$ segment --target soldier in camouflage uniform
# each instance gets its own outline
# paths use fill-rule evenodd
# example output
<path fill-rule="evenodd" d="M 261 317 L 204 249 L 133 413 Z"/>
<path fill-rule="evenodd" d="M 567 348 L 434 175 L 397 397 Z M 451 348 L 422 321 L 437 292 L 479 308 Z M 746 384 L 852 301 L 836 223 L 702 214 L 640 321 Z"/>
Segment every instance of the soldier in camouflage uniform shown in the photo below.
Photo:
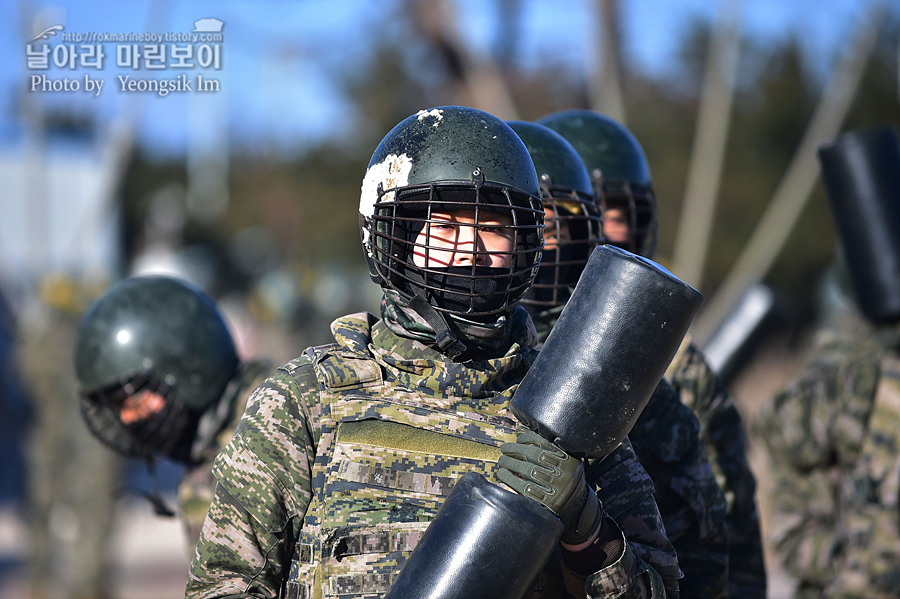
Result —
<path fill-rule="evenodd" d="M 832 307 L 817 335 L 814 353 L 805 369 L 787 388 L 776 394 L 755 419 L 754 430 L 770 449 L 773 476 L 771 532 L 769 539 L 775 554 L 798 582 L 795 597 L 807 599 L 828 597 L 879 599 L 900 597 L 900 417 L 900 271 L 897 260 L 900 255 L 900 151 L 893 128 L 852 131 L 819 151 L 822 172 L 844 250 L 831 286 Z"/>
<path fill-rule="evenodd" d="M 696 415 L 703 447 L 727 502 L 725 518 L 728 538 L 727 581 L 729 598 L 763 599 L 766 594 L 766 579 L 758 513 L 755 496 L 756 482 L 747 460 L 743 427 L 738 410 L 697 347 L 687 337 L 667 370 L 665 379 L 680 401 Z M 656 246 L 658 224 L 656 206 L 648 164 L 640 144 L 624 126 L 601 114 L 585 110 L 567 110 L 547 115 L 537 121 L 562 135 L 577 151 L 588 170 L 596 200 L 602 215 L 605 242 L 652 259 Z M 701 500 L 709 486 L 683 485 L 678 464 L 687 465 L 700 453 L 694 445 L 691 419 L 675 407 L 665 414 L 666 404 L 659 395 L 672 392 L 662 385 L 630 434 L 640 459 L 656 482 L 669 478 L 666 487 L 682 490 L 671 493 L 662 491 L 656 496 L 670 536 L 679 551 L 679 561 L 688 578 L 692 569 L 699 573 L 710 571 L 704 557 L 704 545 L 714 552 L 719 506 L 716 500 Z M 694 518 L 683 518 L 686 512 L 676 507 L 686 501 L 694 513 Z M 710 580 L 710 587 L 702 583 L 704 593 L 715 595 L 717 584 Z M 678 547 L 677 539 L 682 535 L 684 544 L 694 545 L 690 549 Z"/>
<path fill-rule="evenodd" d="M 180 511 L 191 549 L 195 546 L 213 494 L 215 480 L 211 472 L 213 458 L 229 441 L 251 391 L 273 370 L 269 362 L 262 359 L 240 362 L 228 327 L 212 300 L 198 288 L 184 281 L 165 276 L 139 276 L 119 282 L 93 303 L 81 320 L 76 346 L 76 369 L 81 389 L 81 411 L 90 431 L 114 451 L 126 456 L 146 459 L 167 458 L 186 466 L 178 488 Z M 149 495 L 159 514 L 172 515 L 158 496 Z"/>
<path fill-rule="evenodd" d="M 540 258 L 542 213 L 536 174 L 526 149 L 509 127 L 491 115 L 465 107 L 442 107 L 417 113 L 397 125 L 376 148 L 363 182 L 360 206 L 361 231 L 371 274 L 384 290 L 380 319 L 363 312 L 333 322 L 334 344 L 312 348 L 278 370 L 254 392 L 232 442 L 215 460 L 216 494 L 195 553 L 186 590 L 186 597 L 383 597 L 457 479 L 472 471 L 494 482 L 503 444 L 519 439 L 508 401 L 537 353 L 532 319 L 516 302 L 529 287 Z M 580 520 L 586 505 L 603 506 L 583 548 L 558 544 L 542 573 L 534 579 L 529 597 L 676 597 L 679 568 L 652 497 L 652 484 L 626 442 L 605 459 L 588 467 L 600 502 L 586 488 L 584 475 L 563 482 L 584 492 L 561 521 Z"/>
<path fill-rule="evenodd" d="M 684 597 L 727 597 L 728 539 L 725 524 L 725 498 L 717 483 L 700 438 L 700 425 L 692 411 L 679 401 L 678 395 L 670 384 L 662 380 L 629 435 L 637 456 L 655 484 L 655 496 L 670 540 L 675 547 L 684 577 L 678 584 Z M 534 283 L 521 302 L 531 313 L 541 340 L 546 338 L 580 276 L 591 250 L 603 241 L 603 225 L 598 206 L 593 200 L 590 177 L 575 149 L 555 131 L 536 123 L 514 121 L 509 123 L 523 141 L 532 156 L 540 181 L 545 213 L 545 243 L 541 268 Z"/>

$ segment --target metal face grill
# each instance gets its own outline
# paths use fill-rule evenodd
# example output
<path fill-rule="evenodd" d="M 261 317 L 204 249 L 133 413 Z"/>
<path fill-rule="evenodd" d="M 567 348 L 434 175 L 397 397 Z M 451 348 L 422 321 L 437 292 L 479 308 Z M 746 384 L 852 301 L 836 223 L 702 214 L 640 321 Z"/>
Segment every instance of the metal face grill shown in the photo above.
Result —
<path fill-rule="evenodd" d="M 407 299 L 419 291 L 428 299 L 453 296 L 452 308 L 440 301 L 432 302 L 436 310 L 463 316 L 484 316 L 507 311 L 528 289 L 540 263 L 543 222 L 543 208 L 538 198 L 503 185 L 480 182 L 460 181 L 401 187 L 382 191 L 368 226 L 370 253 L 383 285 L 396 290 Z M 491 250 L 489 240 L 500 236 L 510 243 L 506 250 Z M 448 229 L 448 214 L 455 226 Z"/>
<path fill-rule="evenodd" d="M 628 238 L 623 241 L 609 239 L 605 242 L 645 257 L 652 257 L 656 247 L 658 222 L 655 197 L 652 188 L 638 184 L 625 181 L 603 181 L 601 185 L 595 185 L 597 193 L 597 201 L 601 214 L 605 216 L 610 209 L 622 209 L 628 224 Z"/>
<path fill-rule="evenodd" d="M 545 187 L 543 200 L 545 208 L 544 246 L 540 270 L 529 293 L 522 300 L 523 304 L 540 309 L 552 308 L 565 304 L 594 248 L 603 243 L 603 225 L 600 210 L 592 197 L 578 191 L 565 188 Z"/>

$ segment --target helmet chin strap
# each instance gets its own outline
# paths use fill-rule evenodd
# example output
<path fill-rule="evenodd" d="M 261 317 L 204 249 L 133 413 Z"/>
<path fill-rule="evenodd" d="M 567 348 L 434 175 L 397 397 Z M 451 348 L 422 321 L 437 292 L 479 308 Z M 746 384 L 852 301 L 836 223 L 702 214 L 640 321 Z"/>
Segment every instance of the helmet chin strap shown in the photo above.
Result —
<path fill-rule="evenodd" d="M 456 358 L 466 351 L 467 347 L 450 329 L 445 318 L 433 308 L 429 302 L 420 295 L 416 293 L 407 305 L 429 323 L 436 333 L 436 345 L 439 350 L 447 355 L 452 359 Z"/>

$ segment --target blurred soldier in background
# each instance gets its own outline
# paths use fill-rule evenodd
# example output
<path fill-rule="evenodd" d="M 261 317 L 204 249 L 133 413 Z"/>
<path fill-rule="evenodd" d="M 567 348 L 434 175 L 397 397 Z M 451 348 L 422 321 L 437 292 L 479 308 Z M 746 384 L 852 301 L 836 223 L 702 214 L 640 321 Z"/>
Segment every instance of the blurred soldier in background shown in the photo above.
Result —
<path fill-rule="evenodd" d="M 684 578 L 678 582 L 682 597 L 725 597 L 727 593 L 728 543 L 725 521 L 725 498 L 717 483 L 700 439 L 700 426 L 694 413 L 679 401 L 677 394 L 670 384 L 662 380 L 629 435 L 638 458 L 654 482 L 656 499 L 669 538 L 676 550 Z M 531 312 L 541 340 L 546 338 L 579 278 L 591 251 L 603 240 L 603 224 L 598 207 L 593 199 L 590 177 L 576 150 L 558 133 L 540 124 L 512 120 L 510 125 L 523 141 L 532 157 L 540 182 L 545 212 L 544 247 L 541 266 L 532 287 L 522 300 L 522 305 Z"/>
<path fill-rule="evenodd" d="M 35 599 L 62 597 L 74 599 L 98 599 L 110 597 L 112 588 L 110 540 L 115 512 L 115 493 L 120 483 L 120 460 L 110 453 L 79 424 L 76 380 L 72 359 L 78 322 L 83 310 L 99 290 L 62 275 L 52 275 L 41 280 L 39 301 L 32 304 L 23 312 L 19 361 L 23 378 L 32 400 L 32 419 L 26 476 L 27 516 L 32 547 L 28 565 L 30 592 Z"/>
<path fill-rule="evenodd" d="M 246 405 L 248 394 L 273 369 L 267 360 L 240 361 L 228 326 L 215 304 L 199 287 L 169 276 L 137 276 L 115 284 L 86 311 L 78 330 L 75 365 L 81 391 L 81 413 L 92 434 L 123 456 L 153 460 L 161 457 L 186 466 L 178 491 L 180 510 L 191 548 L 196 544 L 216 483 L 211 471 L 212 458 L 227 444 Z M 172 515 L 157 495 L 150 496 L 159 514 Z"/>
<path fill-rule="evenodd" d="M 900 597 L 900 382 L 900 149 L 895 128 L 887 127 L 852 131 L 819 150 L 820 167 L 843 248 L 831 292 L 836 300 L 818 333 L 812 358 L 802 374 L 760 411 L 753 428 L 769 447 L 775 478 L 771 542 L 774 552 L 798 582 L 796 597 L 809 598 L 834 597 L 868 599 Z"/>
<path fill-rule="evenodd" d="M 367 312 L 343 317 L 331 324 L 336 343 L 312 348 L 280 369 L 256 390 L 231 443 L 216 459 L 217 490 L 192 563 L 186 596 L 207 598 L 239 595 L 259 597 L 383 596 L 458 479 L 471 471 L 493 481 L 503 443 L 519 439 L 508 401 L 537 353 L 535 332 L 527 312 L 516 304 L 531 284 L 540 256 L 543 215 L 537 178 L 530 156 L 515 133 L 492 115 L 470 108 L 450 106 L 420 111 L 393 128 L 376 148 L 363 182 L 359 211 L 361 234 L 372 277 L 384 290 L 380 320 Z M 599 498 L 588 488 L 581 462 L 564 453 L 556 458 L 578 467 L 560 470 L 550 484 L 564 510 L 553 511 L 565 525 L 564 543 L 556 543 L 549 563 L 534 579 L 534 597 L 574 597 L 677 596 L 678 565 L 652 497 L 652 484 L 625 442 L 596 467 L 605 495 Z M 493 576 L 517 564 L 491 563 L 474 572 L 449 572 L 448 576 Z M 603 515 L 602 505 L 622 504 L 620 523 Z M 454 567 L 453 561 L 442 560 L 435 568 Z"/>
<path fill-rule="evenodd" d="M 728 596 L 734 598 L 765 598 L 766 580 L 758 513 L 755 496 L 756 482 L 747 460 L 744 433 L 740 416 L 730 397 L 709 366 L 700 350 L 687 337 L 668 370 L 666 378 L 681 399 L 696 415 L 700 424 L 702 441 L 720 486 L 727 500 L 728 560 Z M 656 249 L 658 225 L 656 203 L 648 164 L 640 144 L 625 127 L 604 115 L 589 110 L 567 110 L 545 116 L 537 121 L 561 134 L 577 151 L 587 168 L 604 222 L 604 235 L 606 242 L 651 259 Z M 648 435 L 645 439 L 654 441 L 645 448 L 664 463 L 680 459 L 678 445 Z M 643 453 L 638 444 L 642 429 L 640 420 L 630 435 L 639 455 Z M 641 419 L 647 426 L 655 422 L 646 409 Z"/>

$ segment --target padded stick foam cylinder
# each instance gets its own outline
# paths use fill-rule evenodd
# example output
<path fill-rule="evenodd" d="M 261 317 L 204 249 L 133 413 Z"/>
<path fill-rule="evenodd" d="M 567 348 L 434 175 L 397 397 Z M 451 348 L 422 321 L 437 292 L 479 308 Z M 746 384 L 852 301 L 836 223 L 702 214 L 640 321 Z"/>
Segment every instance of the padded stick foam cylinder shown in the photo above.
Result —
<path fill-rule="evenodd" d="M 489 483 L 480 474 L 470 473 L 460 479 L 438 512 L 386 595 L 384 599 L 520 599 L 543 568 L 563 533 L 563 525 L 552 513 L 533 500 Z"/>
<path fill-rule="evenodd" d="M 889 322 L 900 320 L 900 148 L 896 130 L 892 125 L 847 132 L 831 144 L 822 146 L 818 151 L 822 177 L 827 192 L 860 309 L 870 319 L 876 322 Z"/>
<path fill-rule="evenodd" d="M 665 372 L 703 299 L 700 293 L 652 261 L 612 246 L 600 246 L 594 250 L 571 296 L 533 365 L 515 393 L 510 407 L 520 421 L 572 455 L 600 458 L 612 451 L 628 434 Z"/>

